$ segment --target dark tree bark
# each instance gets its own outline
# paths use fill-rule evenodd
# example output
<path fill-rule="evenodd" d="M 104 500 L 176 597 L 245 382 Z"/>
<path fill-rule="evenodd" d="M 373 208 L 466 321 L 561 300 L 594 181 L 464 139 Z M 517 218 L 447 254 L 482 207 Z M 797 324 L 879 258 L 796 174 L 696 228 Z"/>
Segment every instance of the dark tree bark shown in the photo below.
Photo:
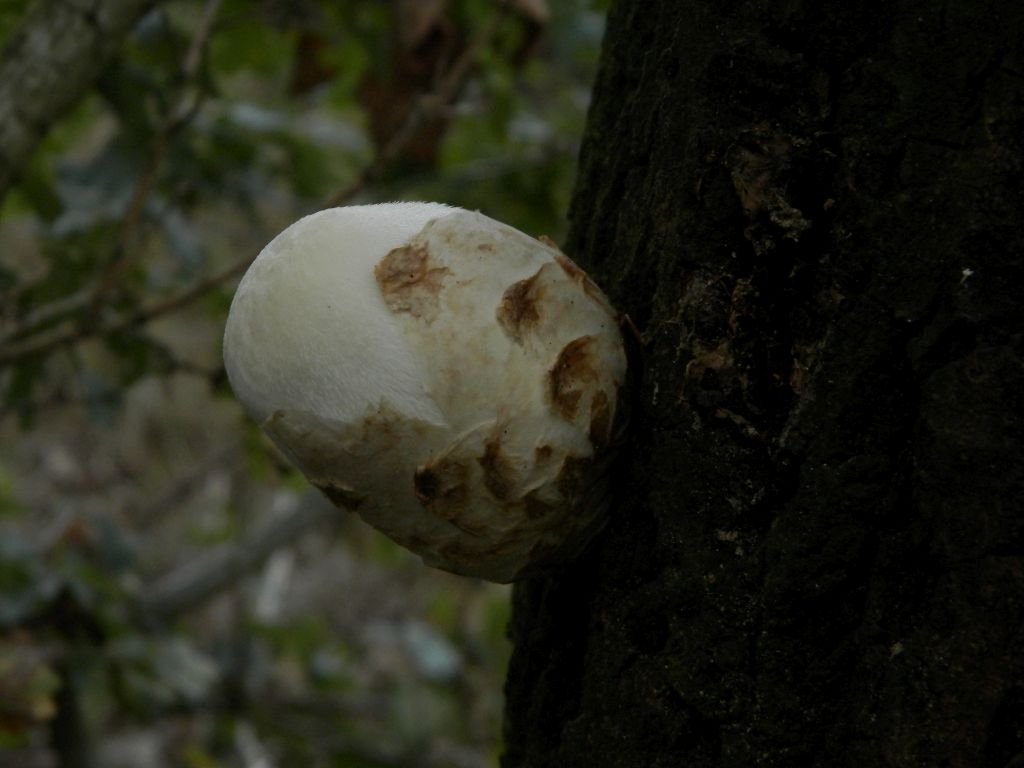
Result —
<path fill-rule="evenodd" d="M 610 523 L 581 560 L 564 572 L 516 586 L 511 632 L 515 647 L 507 681 L 506 768 L 766 766 L 1018 766 L 1024 763 L 1024 375 L 1020 302 L 1024 283 L 1024 4 L 1016 0 L 824 0 L 617 0 L 612 8 L 581 161 L 568 248 L 645 333 L 645 360 Z"/>
<path fill-rule="evenodd" d="M 75 105 L 94 83 L 117 52 L 140 16 L 155 4 L 156 0 L 36 0 L 24 19 L 6 42 L 0 55 L 0 201 L 16 180 L 39 141 L 54 122 Z"/>

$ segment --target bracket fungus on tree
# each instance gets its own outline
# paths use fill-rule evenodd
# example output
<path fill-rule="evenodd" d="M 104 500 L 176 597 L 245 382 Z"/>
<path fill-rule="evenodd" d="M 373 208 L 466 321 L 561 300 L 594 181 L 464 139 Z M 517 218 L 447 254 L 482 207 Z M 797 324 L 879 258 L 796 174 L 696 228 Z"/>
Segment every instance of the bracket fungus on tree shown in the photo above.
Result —
<path fill-rule="evenodd" d="M 231 306 L 224 338 L 224 360 L 234 392 L 275 443 L 338 507 L 358 512 L 365 520 L 436 567 L 501 582 L 511 581 L 540 567 L 573 557 L 601 524 L 605 515 L 610 447 L 622 424 L 621 397 L 627 366 L 618 317 L 598 287 L 549 241 L 536 239 L 478 213 L 431 203 L 393 203 L 328 209 L 300 219 L 266 246 L 243 277 Z"/>

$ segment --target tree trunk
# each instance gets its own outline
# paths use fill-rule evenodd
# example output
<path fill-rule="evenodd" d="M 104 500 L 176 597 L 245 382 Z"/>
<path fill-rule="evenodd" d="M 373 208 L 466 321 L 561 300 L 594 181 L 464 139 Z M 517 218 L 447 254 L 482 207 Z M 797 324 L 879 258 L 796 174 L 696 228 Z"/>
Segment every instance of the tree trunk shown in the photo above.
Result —
<path fill-rule="evenodd" d="M 140 16 L 158 0 L 36 0 L 25 18 L 12 33 L 0 53 L 0 202 L 23 169 L 35 147 L 52 124 L 76 104 L 92 85 L 117 52 Z"/>
<path fill-rule="evenodd" d="M 825 0 L 619 0 L 613 3 L 580 166 L 568 248 L 644 333 L 644 359 L 610 522 L 582 559 L 563 572 L 517 585 L 511 633 L 515 647 L 507 681 L 506 768 L 769 766 L 1018 766 L 1024 764 L 1024 381 L 1020 300 L 1024 283 L 1024 4 L 1017 0 Z"/>

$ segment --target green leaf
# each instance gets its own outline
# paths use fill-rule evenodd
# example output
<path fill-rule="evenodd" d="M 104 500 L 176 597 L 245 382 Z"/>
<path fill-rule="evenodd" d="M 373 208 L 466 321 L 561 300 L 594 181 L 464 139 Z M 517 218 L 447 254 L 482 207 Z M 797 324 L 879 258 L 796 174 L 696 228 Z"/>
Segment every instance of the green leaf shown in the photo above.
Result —
<path fill-rule="evenodd" d="M 287 36 L 253 14 L 251 2 L 230 3 L 220 14 L 221 21 L 210 41 L 209 61 L 211 70 L 220 76 L 220 87 L 226 87 L 224 81 L 226 76 L 244 74 L 248 76 L 260 75 L 264 86 L 283 83 L 283 75 L 288 72 L 291 54 L 291 45 Z"/>

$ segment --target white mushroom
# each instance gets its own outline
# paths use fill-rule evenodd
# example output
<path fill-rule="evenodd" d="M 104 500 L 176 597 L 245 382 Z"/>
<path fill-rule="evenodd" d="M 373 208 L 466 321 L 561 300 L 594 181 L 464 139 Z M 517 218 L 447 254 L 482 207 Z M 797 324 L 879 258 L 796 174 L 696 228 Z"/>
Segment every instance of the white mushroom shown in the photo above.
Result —
<path fill-rule="evenodd" d="M 280 448 L 337 506 L 353 511 L 433 566 L 502 583 L 574 555 L 604 520 L 609 446 L 621 424 L 620 397 L 627 366 L 617 315 L 594 283 L 550 242 L 537 240 L 478 213 L 431 203 L 396 203 L 328 209 L 300 219 L 265 247 L 241 281 L 230 310 L 223 343 L 226 368 L 235 393 Z"/>

